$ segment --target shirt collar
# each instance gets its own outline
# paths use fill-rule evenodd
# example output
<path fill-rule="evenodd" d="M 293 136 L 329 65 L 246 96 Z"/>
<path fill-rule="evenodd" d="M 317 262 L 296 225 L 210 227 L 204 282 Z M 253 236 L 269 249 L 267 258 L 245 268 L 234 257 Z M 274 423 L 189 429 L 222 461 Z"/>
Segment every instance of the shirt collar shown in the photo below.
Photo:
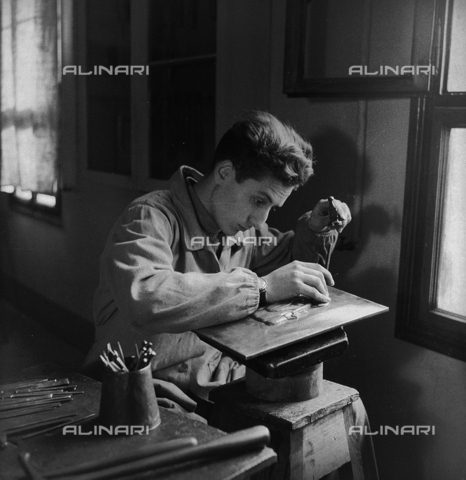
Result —
<path fill-rule="evenodd" d="M 208 211 L 204 205 L 195 191 L 193 184 L 197 183 L 197 180 L 192 177 L 186 178 L 188 191 L 195 211 L 200 225 L 210 237 L 219 237 L 220 229 L 216 221 L 212 215 Z"/>
<path fill-rule="evenodd" d="M 173 175 L 170 180 L 170 187 L 173 197 L 173 201 L 184 221 L 183 223 L 184 227 L 181 234 L 183 238 L 186 249 L 192 251 L 204 248 L 203 242 L 207 233 L 210 236 L 212 231 L 214 235 L 219 233 L 220 229 L 214 219 L 202 203 L 192 187 L 193 196 L 190 195 L 190 187 L 187 178 L 191 178 L 197 182 L 203 178 L 202 174 L 193 168 L 188 166 L 181 166 Z M 236 237 L 228 237 L 230 246 L 236 243 L 238 247 L 242 245 L 243 233 L 239 232 Z"/>

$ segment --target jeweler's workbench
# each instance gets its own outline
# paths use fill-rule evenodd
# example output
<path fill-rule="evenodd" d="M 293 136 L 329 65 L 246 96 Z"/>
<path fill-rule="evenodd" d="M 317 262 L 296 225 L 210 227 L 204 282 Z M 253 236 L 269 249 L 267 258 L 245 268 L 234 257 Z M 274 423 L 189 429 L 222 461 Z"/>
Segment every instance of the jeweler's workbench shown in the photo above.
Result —
<path fill-rule="evenodd" d="M 201 339 L 234 357 L 246 365 L 246 381 L 233 383 L 214 389 L 209 398 L 216 403 L 211 424 L 225 431 L 232 431 L 260 424 L 267 426 L 272 434 L 272 446 L 278 455 L 278 463 L 260 478 L 277 480 L 286 479 L 297 480 L 318 479 L 337 469 L 341 478 L 348 478 L 372 480 L 378 478 L 372 446 L 368 455 L 362 439 L 351 433 L 351 427 L 367 420 L 358 391 L 323 379 L 323 362 L 344 352 L 349 342 L 342 326 L 387 312 L 389 308 L 330 287 L 331 302 L 324 306 L 309 307 L 305 313 L 299 306 L 299 314 L 288 314 L 279 307 L 278 312 L 283 318 L 277 319 L 277 309 L 272 306 L 269 317 L 263 314 L 259 320 L 253 316 L 228 324 L 205 328 L 196 332 Z"/>

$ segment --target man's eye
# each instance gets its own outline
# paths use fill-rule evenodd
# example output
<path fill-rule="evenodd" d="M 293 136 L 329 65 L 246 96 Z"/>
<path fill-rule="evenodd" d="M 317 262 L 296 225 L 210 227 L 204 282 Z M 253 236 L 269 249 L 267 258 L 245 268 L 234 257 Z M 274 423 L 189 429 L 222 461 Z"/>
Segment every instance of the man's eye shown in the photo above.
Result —
<path fill-rule="evenodd" d="M 255 198 L 254 201 L 255 205 L 257 206 L 261 206 L 265 205 L 265 204 L 264 200 L 263 200 L 259 198 Z"/>

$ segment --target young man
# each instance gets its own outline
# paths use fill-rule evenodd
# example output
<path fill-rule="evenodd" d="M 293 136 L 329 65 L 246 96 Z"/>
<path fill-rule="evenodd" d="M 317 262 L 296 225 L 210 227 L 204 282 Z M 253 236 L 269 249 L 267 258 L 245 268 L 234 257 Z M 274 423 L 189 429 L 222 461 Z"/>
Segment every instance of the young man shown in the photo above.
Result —
<path fill-rule="evenodd" d="M 351 216 L 347 205 L 335 199 L 335 205 L 341 219 L 335 223 L 330 221 L 327 200 L 321 200 L 312 211 L 305 214 L 299 219 L 295 232 L 282 233 L 267 226 L 266 221 L 270 211 L 283 205 L 293 190 L 304 184 L 313 173 L 311 146 L 293 130 L 268 113 L 255 112 L 234 125 L 218 143 L 211 171 L 205 177 L 191 167 L 183 167 L 172 176 L 169 190 L 152 192 L 132 202 L 113 227 L 101 259 L 100 284 L 96 292 L 94 308 L 97 338 L 86 360 L 85 371 L 97 377 L 101 376 L 102 364 L 99 358 L 107 343 L 119 342 L 129 355 L 144 339 L 153 342 L 157 354 L 153 373 L 159 395 L 170 396 L 190 409 L 178 388 L 205 398 L 209 389 L 243 375 L 243 368 L 231 359 L 198 339 L 192 331 L 202 327 L 234 321 L 250 315 L 261 305 L 301 295 L 320 302 L 329 302 L 327 286 L 334 283 L 327 266 L 339 232 L 350 222 Z M 171 393 L 159 391 L 164 385 Z"/>

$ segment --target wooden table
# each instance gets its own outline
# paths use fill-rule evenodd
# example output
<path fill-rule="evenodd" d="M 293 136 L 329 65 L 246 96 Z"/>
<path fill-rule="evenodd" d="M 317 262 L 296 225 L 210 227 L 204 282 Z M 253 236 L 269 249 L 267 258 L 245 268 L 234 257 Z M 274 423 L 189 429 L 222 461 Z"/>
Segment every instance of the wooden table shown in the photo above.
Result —
<path fill-rule="evenodd" d="M 0 450 L 0 479 L 10 480 L 25 479 L 25 474 L 17 460 L 18 450 L 30 452 L 33 465 L 42 472 L 50 472 L 56 468 L 76 465 L 98 459 L 108 459 L 157 442 L 162 442 L 182 437 L 195 437 L 201 445 L 226 434 L 218 430 L 180 414 L 173 413 L 168 409 L 160 408 L 162 424 L 147 435 L 120 436 L 98 435 L 84 436 L 62 435 L 61 428 L 54 432 L 23 441 L 19 441 L 17 445 L 9 443 L 6 449 Z M 248 479 L 250 475 L 267 467 L 276 461 L 276 456 L 272 449 L 266 447 L 262 450 L 222 459 L 186 462 L 182 464 L 124 477 L 128 479 L 155 478 L 162 480 L 179 480 L 183 479 L 196 480 Z M 79 374 L 56 372 L 49 366 L 28 371 L 25 377 L 11 380 L 11 382 L 41 377 L 45 372 L 48 378 L 69 378 L 71 382 L 78 385 L 78 391 L 84 391 L 84 395 L 76 395 L 73 401 L 65 404 L 52 412 L 44 412 L 0 421 L 0 428 L 5 429 L 16 425 L 68 414 L 77 413 L 79 418 L 91 413 L 98 413 L 101 383 Z"/>

